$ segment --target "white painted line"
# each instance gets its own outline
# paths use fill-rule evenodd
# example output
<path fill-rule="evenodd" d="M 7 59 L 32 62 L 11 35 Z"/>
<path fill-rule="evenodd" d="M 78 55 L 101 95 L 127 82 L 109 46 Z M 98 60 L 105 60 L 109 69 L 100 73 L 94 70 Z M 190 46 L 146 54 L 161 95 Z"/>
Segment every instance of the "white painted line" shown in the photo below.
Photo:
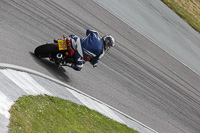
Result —
<path fill-rule="evenodd" d="M 7 111 L 10 110 L 11 106 L 15 103 L 4 94 L 0 91 L 0 114 L 4 115 L 8 120 L 10 117 L 10 113 Z"/>
<path fill-rule="evenodd" d="M 125 122 L 120 118 L 108 107 L 89 98 L 79 93 L 78 93 L 75 91 L 68 88 L 65 88 L 70 92 L 78 99 L 86 106 L 91 109 L 95 110 L 112 119 L 121 123 L 125 124 Z"/>
<path fill-rule="evenodd" d="M 28 74 L 24 72 L 21 72 L 9 69 L 3 69 L 5 70 L 0 70 L 0 72 L 1 72 L 12 81 L 23 90 L 24 90 L 27 94 L 32 95 L 44 94 L 53 95 L 48 91 L 42 86 L 37 82 Z"/>

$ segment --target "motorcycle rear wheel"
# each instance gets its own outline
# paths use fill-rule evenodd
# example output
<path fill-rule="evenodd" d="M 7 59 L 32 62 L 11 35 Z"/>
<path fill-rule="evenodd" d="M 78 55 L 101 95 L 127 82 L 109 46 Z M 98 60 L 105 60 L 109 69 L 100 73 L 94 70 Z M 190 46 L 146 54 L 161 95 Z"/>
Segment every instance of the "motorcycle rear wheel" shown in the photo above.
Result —
<path fill-rule="evenodd" d="M 48 55 L 52 55 L 57 53 L 58 51 L 58 47 L 57 49 L 56 44 L 45 44 L 40 46 L 39 46 L 35 49 L 34 53 L 37 57 L 42 58 L 46 58 L 50 56 Z"/>

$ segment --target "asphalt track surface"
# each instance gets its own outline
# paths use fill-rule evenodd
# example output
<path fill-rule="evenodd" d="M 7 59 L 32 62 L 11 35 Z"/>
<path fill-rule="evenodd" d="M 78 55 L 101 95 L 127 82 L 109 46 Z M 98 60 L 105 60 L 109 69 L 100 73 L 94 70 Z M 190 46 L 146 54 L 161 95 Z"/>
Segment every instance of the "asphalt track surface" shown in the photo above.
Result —
<path fill-rule="evenodd" d="M 200 84 L 200 77 L 136 31 L 95 3 L 90 0 L 71 1 L 69 0 L 45 0 L 41 1 L 37 0 L 32 1 L 30 0 L 22 1 L 12 0 L 0 0 L 0 53 L 0 62 L 21 66 L 35 70 L 57 79 L 66 83 L 96 98 L 136 119 L 157 131 L 163 133 L 167 132 L 180 133 L 200 133 L 200 92 L 199 88 Z M 63 34 L 75 34 L 81 37 L 85 35 L 86 28 L 96 29 L 101 34 L 112 34 L 116 39 L 116 47 L 109 51 L 102 59 L 97 68 L 93 69 L 89 63 L 86 64 L 81 72 L 76 72 L 69 68 L 65 67 L 57 69 L 54 64 L 45 59 L 38 59 L 33 54 L 34 48 L 46 42 L 49 42 L 55 38 L 61 38 Z"/>

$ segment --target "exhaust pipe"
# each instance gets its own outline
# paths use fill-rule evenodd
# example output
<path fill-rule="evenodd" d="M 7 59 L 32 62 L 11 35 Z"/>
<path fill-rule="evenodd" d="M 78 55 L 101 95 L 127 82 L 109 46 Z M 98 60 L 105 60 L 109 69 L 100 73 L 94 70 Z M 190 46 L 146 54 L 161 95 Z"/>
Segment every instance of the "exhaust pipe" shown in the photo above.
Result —
<path fill-rule="evenodd" d="M 59 53 L 55 56 L 59 59 L 60 59 L 64 56 L 60 53 Z"/>

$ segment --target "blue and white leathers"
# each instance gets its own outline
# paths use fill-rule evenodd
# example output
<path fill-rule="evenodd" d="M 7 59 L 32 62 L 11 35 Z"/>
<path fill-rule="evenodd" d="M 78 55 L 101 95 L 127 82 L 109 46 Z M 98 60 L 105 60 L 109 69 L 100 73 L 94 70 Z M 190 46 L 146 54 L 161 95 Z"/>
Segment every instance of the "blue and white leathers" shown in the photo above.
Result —
<path fill-rule="evenodd" d="M 84 57 L 88 57 L 92 58 L 91 62 L 94 67 L 98 65 L 97 64 L 99 60 L 103 55 L 104 54 L 103 47 L 103 41 L 99 35 L 98 32 L 88 29 L 87 29 L 86 33 L 87 37 L 83 38 L 80 38 L 75 35 L 68 36 L 72 38 L 72 47 L 73 47 L 75 51 L 74 58 L 74 69 L 80 71 L 83 67 L 83 61 Z"/>

